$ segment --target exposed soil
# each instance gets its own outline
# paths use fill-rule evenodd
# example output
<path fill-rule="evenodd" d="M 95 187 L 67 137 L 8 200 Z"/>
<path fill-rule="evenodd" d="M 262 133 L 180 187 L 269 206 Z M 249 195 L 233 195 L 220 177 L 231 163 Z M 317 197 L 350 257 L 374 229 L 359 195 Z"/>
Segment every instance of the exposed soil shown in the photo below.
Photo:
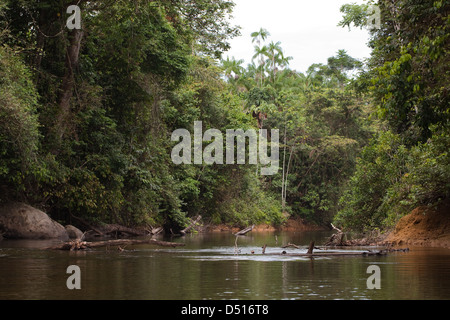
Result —
<path fill-rule="evenodd" d="M 389 234 L 385 240 L 385 244 L 391 244 L 395 246 L 406 245 L 419 246 L 442 247 L 450 248 L 450 201 L 448 201 L 435 208 L 423 207 L 419 207 L 415 209 L 409 214 L 401 218 L 398 222 L 394 230 Z"/>

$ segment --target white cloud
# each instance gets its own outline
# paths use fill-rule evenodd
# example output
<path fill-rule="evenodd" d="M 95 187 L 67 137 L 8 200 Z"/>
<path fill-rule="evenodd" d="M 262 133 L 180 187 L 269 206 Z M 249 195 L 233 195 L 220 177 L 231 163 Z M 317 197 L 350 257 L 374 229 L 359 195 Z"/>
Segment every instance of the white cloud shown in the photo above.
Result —
<path fill-rule="evenodd" d="M 233 56 L 237 59 L 243 59 L 250 64 L 253 53 L 253 47 L 250 34 L 262 27 L 268 30 L 271 35 L 269 40 L 280 41 L 285 54 L 294 58 L 290 64 L 291 68 L 303 72 L 313 63 L 326 63 L 328 57 L 334 56 L 339 49 L 345 49 L 349 55 L 359 59 L 370 57 L 370 50 L 367 46 L 369 36 L 367 31 L 354 28 L 349 32 L 348 28 L 343 28 L 336 26 L 343 16 L 339 9 L 343 4 L 352 2 L 363 3 L 364 0 L 239 0 L 233 0 L 236 4 L 234 12 L 234 24 L 240 25 L 242 36 L 231 40 L 231 49 L 223 56 Z"/>

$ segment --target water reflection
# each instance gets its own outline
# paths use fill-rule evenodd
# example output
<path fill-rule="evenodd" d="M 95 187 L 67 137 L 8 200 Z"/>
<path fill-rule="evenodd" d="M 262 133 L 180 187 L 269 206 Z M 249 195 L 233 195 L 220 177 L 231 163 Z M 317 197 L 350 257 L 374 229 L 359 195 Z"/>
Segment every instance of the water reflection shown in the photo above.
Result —
<path fill-rule="evenodd" d="M 267 244 L 267 252 L 279 252 L 284 244 L 293 243 L 306 247 L 312 239 L 320 246 L 330 234 L 317 232 L 304 233 L 253 233 L 248 236 L 238 238 L 237 244 L 240 254 L 236 254 L 235 237 L 225 233 L 198 235 L 175 239 L 186 243 L 185 247 L 170 249 L 144 245 L 127 248 L 122 252 L 106 248 L 85 252 L 72 252 L 43 250 L 55 243 L 32 241 L 0 241 L 0 299 L 195 299 L 410 299 L 450 299 L 450 249 L 414 248 L 408 253 L 393 253 L 386 256 L 364 257 L 327 257 L 315 258 L 261 255 L 262 247 Z M 81 290 L 70 290 L 65 286 L 68 275 L 65 271 L 69 265 L 78 265 L 81 270 Z M 366 285 L 368 266 L 377 264 L 381 270 L 381 290 L 369 290 Z M 297 249 L 282 249 L 293 252 Z"/>

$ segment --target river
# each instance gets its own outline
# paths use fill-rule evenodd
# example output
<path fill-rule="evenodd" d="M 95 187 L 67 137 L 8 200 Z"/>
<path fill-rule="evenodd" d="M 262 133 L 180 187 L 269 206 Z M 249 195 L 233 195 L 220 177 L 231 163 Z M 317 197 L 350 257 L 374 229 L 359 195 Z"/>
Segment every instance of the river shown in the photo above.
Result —
<path fill-rule="evenodd" d="M 411 247 L 409 252 L 394 252 L 384 256 L 354 256 L 313 258 L 270 255 L 261 255 L 263 245 L 267 244 L 267 252 L 305 252 L 310 240 L 315 240 L 318 247 L 330 236 L 329 232 L 252 232 L 245 236 L 236 237 L 228 233 L 201 234 L 166 240 L 186 243 L 184 247 L 170 248 L 142 245 L 127 247 L 121 252 L 115 248 L 100 248 L 88 251 L 76 252 L 43 250 L 55 241 L 0 240 L 0 299 L 88 299 L 209 300 L 236 299 L 250 300 L 311 299 L 368 299 L 372 300 L 391 299 L 450 299 L 450 249 Z M 67 279 L 73 275 L 66 270 L 71 265 L 79 266 L 80 289 L 68 290 Z M 379 289 L 368 289 L 368 278 L 376 274 L 368 273 L 369 266 L 377 266 L 379 273 Z M 303 246 L 304 250 L 280 248 L 288 242 Z M 357 250 L 362 248 L 349 248 L 345 250 Z"/>

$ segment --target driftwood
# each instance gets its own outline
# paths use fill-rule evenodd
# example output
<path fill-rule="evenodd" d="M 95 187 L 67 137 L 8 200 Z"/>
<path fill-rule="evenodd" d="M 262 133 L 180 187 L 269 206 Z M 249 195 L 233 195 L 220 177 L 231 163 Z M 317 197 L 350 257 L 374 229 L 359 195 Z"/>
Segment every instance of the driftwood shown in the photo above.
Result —
<path fill-rule="evenodd" d="M 289 244 L 282 246 L 282 248 L 287 248 L 292 247 L 298 249 L 302 249 L 302 247 L 291 243 L 287 243 Z M 314 249 L 319 249 L 323 250 L 324 249 L 320 247 L 316 247 L 314 244 L 314 240 L 308 247 L 308 252 L 310 248 L 312 253 L 313 248 Z M 311 246 L 312 244 L 312 247 L 309 247 Z"/>
<path fill-rule="evenodd" d="M 343 243 L 344 233 L 340 233 L 336 234 L 332 234 L 329 239 L 325 244 L 325 246 L 343 246 Z"/>
<path fill-rule="evenodd" d="M 345 233 L 341 230 L 336 227 L 332 224 L 331 225 L 331 226 L 335 231 L 336 229 L 337 233 L 332 235 L 331 236 L 328 241 L 329 242 L 325 243 L 325 246 L 345 246 L 344 241 Z"/>
<path fill-rule="evenodd" d="M 192 221 L 190 225 L 184 229 L 179 232 L 183 235 L 184 235 L 191 229 L 196 225 L 198 224 L 202 217 L 200 214 L 196 219 Z"/>
<path fill-rule="evenodd" d="M 163 227 L 158 227 L 156 228 L 152 228 L 149 230 L 147 230 L 150 235 L 157 235 L 162 232 L 163 232 Z"/>
<path fill-rule="evenodd" d="M 122 239 L 102 241 L 89 242 L 78 239 L 71 241 L 65 242 L 56 246 L 50 247 L 46 249 L 61 250 L 71 250 L 69 251 L 83 250 L 93 248 L 111 246 L 119 246 L 123 246 L 141 244 L 150 244 L 167 247 L 173 247 L 184 246 L 184 243 L 178 243 L 161 241 L 153 239 L 138 240 L 128 239 Z"/>
<path fill-rule="evenodd" d="M 301 249 L 301 247 L 297 245 L 291 243 L 287 243 L 289 244 L 282 246 L 282 248 L 286 248 L 291 247 L 298 249 Z"/>
<path fill-rule="evenodd" d="M 340 231 L 340 229 L 336 227 L 331 223 L 331 227 L 339 233 L 343 233 L 341 229 Z"/>
<path fill-rule="evenodd" d="M 314 249 L 321 249 L 314 246 L 315 242 L 311 241 L 309 245 L 306 253 L 289 253 L 285 251 L 279 252 L 265 253 L 265 247 L 263 254 L 268 255 L 278 255 L 294 257 L 322 257 L 345 256 L 378 256 L 385 255 L 390 252 L 409 252 L 409 248 L 401 249 L 393 249 L 387 248 L 379 250 L 354 251 L 347 251 L 333 252 L 327 251 L 313 252 Z M 299 246 L 291 243 L 289 243 L 281 248 L 293 247 L 297 249 L 303 249 Z"/>
<path fill-rule="evenodd" d="M 313 254 L 314 244 L 316 242 L 312 241 L 311 241 L 309 246 L 308 249 L 307 254 Z"/>
<path fill-rule="evenodd" d="M 309 255 L 313 254 L 313 251 L 315 242 L 313 241 L 310 242 L 310 243 L 306 254 Z M 289 244 L 284 246 L 281 248 L 293 247 L 297 249 L 301 249 L 301 247 L 291 243 L 287 243 Z M 287 254 L 286 251 L 283 251 L 282 254 Z"/>
<path fill-rule="evenodd" d="M 379 231 L 373 231 L 363 238 L 351 239 L 344 240 L 346 237 L 346 233 L 345 233 L 331 224 L 332 228 L 338 232 L 338 233 L 333 234 L 325 244 L 325 246 L 329 247 L 333 247 L 333 246 L 337 247 L 354 246 L 376 246 L 383 245 L 384 236 L 380 235 Z"/>
<path fill-rule="evenodd" d="M 381 250 L 379 251 L 371 251 L 357 252 L 353 251 L 343 252 L 316 252 L 309 254 L 311 253 L 288 253 L 285 251 L 280 252 L 282 253 L 265 253 L 265 255 L 278 255 L 294 257 L 322 257 L 343 256 L 374 256 L 385 255 L 387 251 Z"/>
<path fill-rule="evenodd" d="M 237 236 L 242 235 L 244 235 L 251 231 L 255 228 L 255 225 L 251 225 L 253 226 L 244 229 L 234 234 Z"/>

